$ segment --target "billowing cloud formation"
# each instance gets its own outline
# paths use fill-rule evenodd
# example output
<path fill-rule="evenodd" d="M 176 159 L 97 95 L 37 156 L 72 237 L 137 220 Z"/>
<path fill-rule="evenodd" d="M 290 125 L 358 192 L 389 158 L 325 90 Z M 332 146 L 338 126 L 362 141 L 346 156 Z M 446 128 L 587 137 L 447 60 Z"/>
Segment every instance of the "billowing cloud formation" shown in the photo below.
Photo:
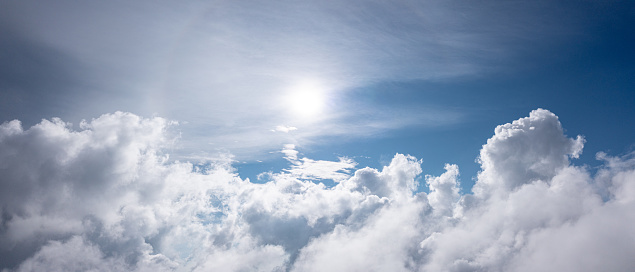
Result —
<path fill-rule="evenodd" d="M 448 164 L 444 175 L 421 178 L 421 162 L 412 156 L 398 154 L 382 169 L 363 168 L 349 174 L 344 171 L 355 167 L 355 162 L 343 158 L 329 169 L 340 174 L 334 187 L 310 181 L 318 174 L 300 175 L 311 165 L 323 161 L 299 160 L 293 146 L 285 146 L 285 154 L 294 165 L 291 170 L 267 175 L 269 181 L 260 185 L 240 179 L 230 163 L 217 162 L 202 170 L 189 163 L 169 161 L 164 151 L 172 141 L 169 131 L 170 122 L 160 118 L 145 119 L 129 113 L 108 114 L 81 124 L 79 131 L 58 119 L 42 122 L 26 130 L 16 120 L 0 125 L 0 203 L 2 210 L 0 229 L 0 268 L 19 271 L 326 271 L 630 271 L 635 264 L 635 157 L 631 154 L 621 158 L 597 154 L 606 164 L 593 175 L 584 167 L 572 165 L 569 160 L 579 155 L 584 143 L 583 137 L 567 138 L 555 114 L 539 108 L 529 116 L 498 127 L 480 152 L 482 168 L 472 194 L 459 195 L 459 168 Z M 329 177 L 327 168 L 320 167 L 320 177 Z M 419 186 L 429 186 L 429 193 L 418 192 Z"/>

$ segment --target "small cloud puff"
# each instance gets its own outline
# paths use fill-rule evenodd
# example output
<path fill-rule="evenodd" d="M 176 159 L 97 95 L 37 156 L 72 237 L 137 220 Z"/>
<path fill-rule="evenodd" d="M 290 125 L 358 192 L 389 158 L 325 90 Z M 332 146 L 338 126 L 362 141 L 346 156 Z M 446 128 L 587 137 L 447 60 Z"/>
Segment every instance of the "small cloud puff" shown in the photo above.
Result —
<path fill-rule="evenodd" d="M 276 128 L 270 131 L 275 132 L 281 132 L 288 133 L 288 132 L 297 130 L 297 128 L 292 126 L 285 126 L 279 125 L 275 127 Z"/>
<path fill-rule="evenodd" d="M 597 154 L 606 164 L 593 175 L 584 167 L 572 166 L 569 160 L 580 154 L 584 141 L 581 137 L 570 138 L 565 135 L 558 119 L 552 112 L 538 109 L 525 118 L 499 126 L 480 152 L 482 168 L 472 194 L 459 194 L 459 166 L 448 164 L 441 176 L 425 176 L 425 183 L 420 184 L 421 161 L 411 156 L 399 154 L 383 169 L 364 168 L 353 171 L 357 165 L 353 160 L 323 161 L 299 157 L 294 145 L 286 145 L 282 152 L 292 166 L 287 170 L 267 175 L 268 182 L 257 184 L 241 179 L 229 163 L 213 163 L 203 171 L 191 163 L 169 161 L 163 151 L 171 144 L 170 122 L 158 117 L 147 119 L 128 113 L 107 114 L 83 124 L 78 132 L 59 119 L 47 120 L 25 130 L 17 120 L 0 124 L 0 268 L 10 271 L 76 270 L 125 271 L 539 271 L 630 271 L 634 267 L 635 207 L 635 154 L 619 157 Z M 330 188 L 314 180 L 332 179 L 340 181 Z M 430 193 L 417 192 L 420 185 L 428 186 Z"/>

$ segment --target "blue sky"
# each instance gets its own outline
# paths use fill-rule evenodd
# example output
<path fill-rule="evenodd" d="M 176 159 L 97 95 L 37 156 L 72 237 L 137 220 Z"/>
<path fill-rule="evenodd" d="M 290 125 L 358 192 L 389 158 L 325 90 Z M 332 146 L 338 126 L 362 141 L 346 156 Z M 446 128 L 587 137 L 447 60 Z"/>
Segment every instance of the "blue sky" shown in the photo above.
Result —
<path fill-rule="evenodd" d="M 245 173 L 251 180 L 260 169 L 280 169 L 283 165 L 265 163 L 282 159 L 269 153 L 280 150 L 284 144 L 294 143 L 305 156 L 330 159 L 340 156 L 371 157 L 365 162 L 373 166 L 384 164 L 397 152 L 411 154 L 423 159 L 428 172 L 439 175 L 444 163 L 457 163 L 463 170 L 466 185 L 479 168 L 475 161 L 478 150 L 494 127 L 541 107 L 551 110 L 563 119 L 571 135 L 583 134 L 591 140 L 581 161 L 591 165 L 598 150 L 618 154 L 628 152 L 635 132 L 627 124 L 633 123 L 633 17 L 632 4 L 625 0 L 606 3 L 581 2 L 485 3 L 446 2 L 442 1 L 385 3 L 303 3 L 192 2 L 174 7 L 174 3 L 73 3 L 5 2 L 2 15 L 3 81 L 2 120 L 20 119 L 28 127 L 43 118 L 59 117 L 75 124 L 108 112 L 125 111 L 147 116 L 160 116 L 181 122 L 182 140 L 178 149 L 171 152 L 184 157 L 215 157 L 218 152 L 232 153 L 238 162 L 246 162 Z M 305 118 L 290 110 L 285 97 L 304 84 L 313 84 L 329 99 L 319 115 Z M 278 125 L 299 127 L 289 135 L 269 133 Z"/>
<path fill-rule="evenodd" d="M 113 171 L 111 177 L 143 177 L 144 164 L 168 153 L 170 158 L 156 162 L 162 186 L 170 186 L 170 177 L 177 176 L 196 184 L 201 180 L 229 180 L 231 175 L 263 185 L 254 191 L 262 192 L 291 180 L 337 199 L 340 189 L 355 195 L 364 187 L 368 206 L 370 196 L 405 202 L 421 198 L 416 192 L 425 192 L 436 217 L 453 209 L 452 217 L 466 225 L 481 223 L 460 219 L 473 202 L 494 213 L 499 200 L 473 189 L 497 192 L 496 186 L 514 191 L 502 179 L 540 178 L 551 186 L 571 171 L 583 169 L 597 196 L 609 202 L 629 198 L 617 193 L 620 182 L 606 181 L 632 169 L 635 122 L 635 2 L 631 1 L 210 1 L 22 1 L 0 0 L 0 120 L 4 123 L 2 145 L 22 143 L 14 153 L 7 152 L 0 159 L 19 162 L 39 161 L 56 153 L 93 158 L 104 156 L 95 146 L 106 145 L 124 162 L 138 162 L 137 168 L 109 160 L 86 168 L 97 173 Z M 240 206 L 250 233 L 242 233 L 243 248 L 212 252 L 219 258 L 236 250 L 262 267 L 270 267 L 248 254 L 271 254 L 284 259 L 281 270 L 301 269 L 327 255 L 309 255 L 308 248 L 332 245 L 338 239 L 308 242 L 315 237 L 337 237 L 333 221 L 351 228 L 348 238 L 355 237 L 353 219 L 344 223 L 337 221 L 365 207 L 316 216 L 325 222 L 317 228 L 309 212 L 281 209 L 281 213 L 302 221 L 270 219 L 265 227 L 247 206 Z M 107 249 L 76 225 L 45 240 L 50 248 L 95 246 L 108 257 Z M 28 269 L 44 244 L 32 243 L 18 250 L 0 249 L 17 254 L 13 260 L 0 260 L 1 267 Z M 442 255 L 417 255 L 420 262 L 405 266 L 413 269 L 433 268 L 444 263 L 442 246 L 431 251 Z M 518 136 L 517 152 L 499 137 L 517 121 L 528 136 Z M 588 210 L 572 212 L 554 221 L 604 216 L 602 203 Z M 26 219 L 31 202 L 6 202 L 4 213 Z M 180 260 L 167 250 L 162 255 L 184 270 L 216 266 Z M 288 236 L 263 230 L 280 223 L 301 236 L 300 244 L 291 243 Z M 390 169 L 411 173 L 418 186 L 405 198 L 399 188 L 412 188 Z M 56 170 L 43 167 L 42 177 L 51 171 L 76 177 L 79 185 L 89 174 L 71 172 L 63 162 Z M 375 216 L 398 216 L 409 211 L 398 205 L 370 211 Z M 218 190 L 223 208 L 241 190 L 228 186 Z M 433 231 L 450 236 L 439 227 L 414 235 L 423 250 Z M 497 261 L 479 263 L 465 251 L 471 269 L 501 267 Z M 546 161 L 558 169 L 552 176 L 530 175 Z M 103 133 L 111 129 L 115 138 L 89 138 L 96 143 L 92 147 L 78 135 Z M 3 187 L 14 188 L 23 172 L 6 172 Z M 509 160 L 529 155 L 511 174 L 500 169 Z M 139 236 L 168 244 L 178 237 L 144 233 Z M 104 225 L 112 218 L 97 207 L 89 214 Z M 200 213 L 214 211 L 230 218 L 234 214 L 218 208 L 196 206 Z M 20 242 L 20 237 L 0 228 L 0 238 Z M 529 126 L 553 133 L 551 139 L 532 134 Z M 54 137 L 64 133 L 80 138 L 76 144 Z M 575 141 L 579 134 L 584 138 L 584 149 L 578 157 Z M 189 164 L 199 167 L 187 175 L 178 171 Z M 381 224 L 369 219 L 360 225 L 380 228 Z M 533 154 L 543 146 L 551 146 L 543 157 Z M 518 258 L 517 268 L 527 264 L 524 255 Z M 47 180 L 32 184 L 54 184 L 59 181 Z M 568 160 L 552 159 L 556 152 Z M 135 256 L 158 257 L 135 251 Z M 116 206 L 132 202 L 113 200 Z M 11 120 L 21 121 L 20 131 Z M 508 159 L 497 158 L 500 150 Z M 48 217 L 61 219 L 56 212 Z M 148 243 L 157 251 L 159 244 Z M 182 225 L 172 222 L 166 228 Z"/>

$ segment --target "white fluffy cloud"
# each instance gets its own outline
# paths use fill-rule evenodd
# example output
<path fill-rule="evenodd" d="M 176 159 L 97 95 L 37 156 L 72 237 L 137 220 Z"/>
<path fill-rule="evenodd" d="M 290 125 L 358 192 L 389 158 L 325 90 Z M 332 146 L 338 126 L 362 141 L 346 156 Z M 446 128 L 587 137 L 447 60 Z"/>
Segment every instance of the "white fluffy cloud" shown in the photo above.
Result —
<path fill-rule="evenodd" d="M 80 125 L 78 130 L 58 119 L 42 122 L 25 130 L 17 120 L 0 124 L 0 269 L 20 271 L 246 271 L 628 271 L 635 267 L 635 168 L 635 155 L 614 158 L 602 153 L 597 156 L 606 164 L 593 175 L 587 168 L 569 163 L 582 152 L 584 139 L 566 137 L 556 115 L 540 108 L 526 117 L 498 127 L 479 153 L 482 167 L 472 194 L 459 194 L 459 166 L 448 164 L 443 175 L 422 177 L 421 162 L 412 156 L 397 154 L 384 169 L 363 168 L 351 173 L 357 163 L 345 158 L 332 162 L 299 158 L 294 146 L 286 146 L 283 152 L 292 165 L 290 169 L 268 175 L 267 183 L 257 184 L 239 178 L 229 162 L 216 162 L 203 170 L 185 162 L 171 162 L 165 153 L 174 138 L 170 134 L 171 123 L 161 118 L 146 119 L 127 113 L 108 114 Z M 314 181 L 327 178 L 339 181 L 331 188 Z M 419 186 L 428 186 L 430 193 L 419 192 Z"/>

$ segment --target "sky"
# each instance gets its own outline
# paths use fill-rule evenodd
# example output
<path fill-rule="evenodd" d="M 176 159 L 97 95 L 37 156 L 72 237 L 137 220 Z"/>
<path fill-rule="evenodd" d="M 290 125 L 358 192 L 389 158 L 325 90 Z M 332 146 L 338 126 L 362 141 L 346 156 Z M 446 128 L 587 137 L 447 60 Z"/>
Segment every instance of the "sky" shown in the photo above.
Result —
<path fill-rule="evenodd" d="M 635 1 L 360 1 L 352 0 L 330 1 L 26 1 L 0 0 L 0 271 L 584 271 L 631 271 L 635 261 L 635 90 Z"/>

